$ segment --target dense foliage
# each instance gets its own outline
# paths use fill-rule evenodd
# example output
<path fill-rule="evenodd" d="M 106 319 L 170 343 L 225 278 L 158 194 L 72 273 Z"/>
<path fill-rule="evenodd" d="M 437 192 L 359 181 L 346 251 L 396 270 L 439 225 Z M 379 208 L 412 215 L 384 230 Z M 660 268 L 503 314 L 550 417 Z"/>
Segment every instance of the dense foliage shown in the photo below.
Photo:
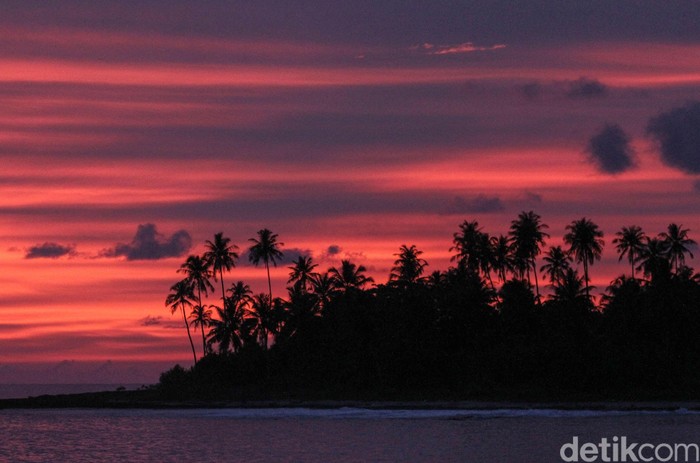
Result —
<path fill-rule="evenodd" d="M 489 236 L 476 221 L 462 223 L 453 238 L 454 267 L 426 275 L 427 263 L 416 246 L 401 245 L 387 284 L 374 284 L 363 266 L 344 260 L 340 266 L 319 274 L 311 256 L 301 256 L 291 265 L 286 298 L 271 298 L 271 293 L 254 295 L 243 282 L 232 283 L 220 305 L 202 306 L 202 295 L 214 290 L 208 282 L 234 267 L 235 258 L 210 251 L 204 257 L 190 256 L 181 269 L 187 278 L 173 286 L 166 302 L 173 311 L 191 309 L 187 327 L 194 354 L 195 350 L 188 324 L 200 329 L 204 354 L 189 371 L 177 366 L 161 375 L 160 390 L 168 396 L 183 398 L 211 397 L 252 398 L 274 397 L 419 399 L 436 398 L 583 399 L 700 398 L 700 276 L 685 264 L 695 244 L 680 225 L 670 224 L 667 231 L 651 239 L 637 226 L 624 227 L 613 241 L 617 254 L 631 266 L 631 275 L 617 277 L 597 300 L 592 294 L 588 278 L 605 245 L 603 232 L 587 217 L 572 222 L 562 240 L 569 249 L 554 245 L 545 251 L 547 226 L 535 212 L 523 212 L 512 222 L 508 236 Z M 256 262 L 274 263 L 282 257 L 275 235 L 263 229 L 254 243 Z M 219 233 L 215 239 L 233 254 L 234 247 Z M 579 275 L 574 263 L 581 265 L 584 275 Z"/>

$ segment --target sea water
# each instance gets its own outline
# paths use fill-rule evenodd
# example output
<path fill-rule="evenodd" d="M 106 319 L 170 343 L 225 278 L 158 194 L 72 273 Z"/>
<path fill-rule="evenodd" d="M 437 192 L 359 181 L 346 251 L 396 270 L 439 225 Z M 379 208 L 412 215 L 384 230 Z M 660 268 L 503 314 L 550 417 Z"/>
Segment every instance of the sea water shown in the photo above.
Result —
<path fill-rule="evenodd" d="M 576 436 L 579 442 L 600 442 L 601 438 L 625 437 L 628 442 L 649 443 L 658 446 L 665 443 L 700 443 L 700 414 L 683 410 L 643 412 L 532 410 L 373 410 L 351 408 L 329 409 L 281 408 L 275 409 L 114 410 L 59 409 L 49 410 L 0 410 L 0 461 L 17 462 L 298 462 L 461 462 L 537 463 L 562 462 L 561 448 Z"/>

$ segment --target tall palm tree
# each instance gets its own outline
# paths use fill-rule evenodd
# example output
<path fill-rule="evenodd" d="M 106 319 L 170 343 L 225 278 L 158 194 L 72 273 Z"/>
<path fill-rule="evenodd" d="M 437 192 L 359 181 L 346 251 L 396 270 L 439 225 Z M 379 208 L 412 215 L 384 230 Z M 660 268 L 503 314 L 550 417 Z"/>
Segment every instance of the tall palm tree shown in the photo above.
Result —
<path fill-rule="evenodd" d="M 258 238 L 252 238 L 248 240 L 254 243 L 249 250 L 249 259 L 253 264 L 257 266 L 261 260 L 264 262 L 267 272 L 269 295 L 270 302 L 272 301 L 271 280 L 270 275 L 269 264 L 272 263 L 276 268 L 276 262 L 283 257 L 283 253 L 278 249 L 285 244 L 277 241 L 278 235 L 273 233 L 268 229 L 262 229 L 257 232 Z"/>
<path fill-rule="evenodd" d="M 641 255 L 644 249 L 645 245 L 646 236 L 641 227 L 635 225 L 624 227 L 620 231 L 616 232 L 616 238 L 611 242 L 616 245 L 616 249 L 619 255 L 619 262 L 626 255 L 631 266 L 632 272 L 632 279 L 635 279 L 635 266 Z"/>
<path fill-rule="evenodd" d="M 569 245 L 569 253 L 573 255 L 577 262 L 583 263 L 586 292 L 586 296 L 590 298 L 589 287 L 589 266 L 593 264 L 595 260 L 601 260 L 602 252 L 604 246 L 603 233 L 596 224 L 587 218 L 583 217 L 582 219 L 572 221 L 572 223 L 566 226 L 567 232 L 564 236 L 564 242 Z"/>
<path fill-rule="evenodd" d="M 451 261 L 458 261 L 460 265 L 463 265 L 477 273 L 481 270 L 484 250 L 483 247 L 483 233 L 477 221 L 465 221 L 459 226 L 460 231 L 453 234 L 453 240 L 454 246 L 450 247 L 450 251 L 456 251 L 455 255 L 451 257 Z"/>
<path fill-rule="evenodd" d="M 197 305 L 202 306 L 202 292 L 206 296 L 209 291 L 213 291 L 214 289 L 209 279 L 211 277 L 211 273 L 205 260 L 196 255 L 190 255 L 177 271 L 180 273 L 184 273 L 193 290 L 197 290 Z"/>
<path fill-rule="evenodd" d="M 174 284 L 170 289 L 170 293 L 166 298 L 165 305 L 170 307 L 172 315 L 178 308 L 181 308 L 182 314 L 193 355 L 194 363 L 197 362 L 196 354 L 185 312 L 185 306 L 192 306 L 192 300 L 194 300 L 193 288 L 189 280 L 185 279 Z"/>
<path fill-rule="evenodd" d="M 695 258 L 688 247 L 696 244 L 696 242 L 688 237 L 689 229 L 683 229 L 681 225 L 673 223 L 668 225 L 668 231 L 660 234 L 659 237 L 663 240 L 668 256 L 674 267 L 675 272 L 678 273 L 679 267 L 685 265 L 685 254 L 689 254 L 691 258 Z"/>
<path fill-rule="evenodd" d="M 367 269 L 362 265 L 357 265 L 347 260 L 342 260 L 340 269 L 333 267 L 328 272 L 332 279 L 335 288 L 342 291 L 355 290 L 361 289 L 367 284 L 373 283 L 373 278 L 364 275 Z"/>
<path fill-rule="evenodd" d="M 564 278 L 572 260 L 569 254 L 564 251 L 561 246 L 551 247 L 542 259 L 547 263 L 541 267 L 540 271 L 546 274 L 552 285 L 556 286 L 562 282 Z"/>
<path fill-rule="evenodd" d="M 561 278 L 554 287 L 554 291 L 553 300 L 567 304 L 586 303 L 590 303 L 590 297 L 584 286 L 584 278 L 578 276 L 578 272 L 572 268 L 568 268 L 563 273 Z"/>
<path fill-rule="evenodd" d="M 224 307 L 226 303 L 225 290 L 223 274 L 224 270 L 228 272 L 235 266 L 235 261 L 239 256 L 236 251 L 238 248 L 235 244 L 231 244 L 230 238 L 224 237 L 222 232 L 215 234 L 214 241 L 207 240 L 205 244 L 207 250 L 202 257 L 213 271 L 214 280 L 218 270 L 221 282 L 222 296 L 222 303 Z"/>
<path fill-rule="evenodd" d="M 300 256 L 296 260 L 292 262 L 292 266 L 287 268 L 291 271 L 288 282 L 294 285 L 298 285 L 302 292 L 306 293 L 312 285 L 314 277 L 319 274 L 313 271 L 318 265 L 313 263 L 313 260 L 311 256 Z"/>
<path fill-rule="evenodd" d="M 191 322 L 195 328 L 200 327 L 201 331 L 203 347 L 203 357 L 208 353 L 205 336 L 204 328 L 209 326 L 212 320 L 211 315 L 212 311 L 204 306 L 200 305 L 195 305 L 190 315 Z"/>
<path fill-rule="evenodd" d="M 397 258 L 394 263 L 390 276 L 390 280 L 394 280 L 407 283 L 416 283 L 423 273 L 424 269 L 428 264 L 425 260 L 419 257 L 423 252 L 419 250 L 415 245 L 408 246 L 404 244 L 400 248 L 399 253 L 394 254 Z"/>
<path fill-rule="evenodd" d="M 545 238 L 550 237 L 544 230 L 549 226 L 543 223 L 540 216 L 532 211 L 526 212 L 523 211 L 519 214 L 517 219 L 512 221 L 509 233 L 513 249 L 513 253 L 516 265 L 520 271 L 520 277 L 523 278 L 527 273 L 527 278 L 530 285 L 530 269 L 532 269 L 535 276 L 536 295 L 539 301 L 539 289 L 536 265 L 536 259 L 541 251 L 541 247 L 545 245 Z"/>

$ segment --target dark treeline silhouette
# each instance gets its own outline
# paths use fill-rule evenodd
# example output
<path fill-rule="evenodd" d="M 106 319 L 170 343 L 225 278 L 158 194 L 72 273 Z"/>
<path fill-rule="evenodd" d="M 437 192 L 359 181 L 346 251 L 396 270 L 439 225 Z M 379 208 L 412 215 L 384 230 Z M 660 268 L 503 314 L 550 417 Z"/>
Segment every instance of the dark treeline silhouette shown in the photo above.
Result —
<path fill-rule="evenodd" d="M 376 285 L 364 266 L 346 260 L 322 273 L 311 256 L 299 256 L 290 268 L 286 298 L 273 297 L 269 268 L 283 258 L 277 235 L 266 229 L 260 230 L 247 254 L 253 264 L 265 263 L 269 292 L 256 294 L 241 280 L 224 287 L 224 275 L 234 268 L 239 249 L 220 233 L 207 243 L 204 256 L 189 256 L 178 271 L 186 277 L 173 285 L 165 303 L 174 311 L 181 311 L 195 362 L 190 370 L 177 366 L 161 375 L 159 390 L 170 398 L 271 398 L 275 397 L 420 399 L 437 398 L 546 399 L 611 399 L 700 398 L 700 276 L 685 264 L 695 243 L 681 225 L 669 224 L 667 231 L 650 238 L 636 225 L 621 228 L 612 241 L 621 262 L 625 258 L 630 272 L 615 279 L 596 299 L 591 293 L 590 274 L 605 249 L 604 233 L 588 217 L 572 221 L 564 230 L 563 245 L 546 248 L 548 226 L 531 210 L 513 219 L 507 235 L 491 236 L 474 221 L 464 221 L 453 236 L 453 267 L 429 273 L 421 252 L 415 245 L 401 245 L 387 282 Z M 219 279 L 223 293 L 214 304 L 204 305 Z M 202 337 L 201 355 L 198 359 L 194 335 Z"/>

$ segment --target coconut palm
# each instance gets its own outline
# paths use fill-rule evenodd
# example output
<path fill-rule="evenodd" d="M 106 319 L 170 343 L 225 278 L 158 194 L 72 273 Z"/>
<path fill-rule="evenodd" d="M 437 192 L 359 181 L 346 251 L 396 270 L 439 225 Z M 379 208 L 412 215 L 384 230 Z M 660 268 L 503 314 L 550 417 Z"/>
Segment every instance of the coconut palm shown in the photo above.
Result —
<path fill-rule="evenodd" d="M 285 244 L 277 241 L 278 235 L 273 233 L 268 229 L 262 229 L 257 232 L 258 238 L 252 238 L 248 240 L 254 243 L 249 250 L 249 259 L 256 267 L 262 261 L 264 262 L 267 272 L 269 295 L 269 299 L 272 300 L 271 282 L 269 264 L 272 263 L 276 268 L 276 262 L 283 257 L 283 253 L 278 249 Z"/>
<path fill-rule="evenodd" d="M 508 272 L 513 272 L 515 269 L 512 253 L 512 248 L 510 240 L 505 235 L 500 235 L 497 237 L 491 237 L 490 243 L 491 247 L 492 267 L 503 284 L 506 281 Z"/>
<path fill-rule="evenodd" d="M 428 264 L 425 260 L 419 257 L 423 252 L 417 249 L 415 245 L 408 246 L 404 244 L 400 248 L 399 253 L 394 254 L 397 258 L 394 263 L 390 276 L 390 280 L 394 280 L 407 283 L 416 283 L 423 273 L 424 269 Z"/>
<path fill-rule="evenodd" d="M 541 252 L 541 247 L 545 245 L 545 238 L 550 237 L 544 230 L 549 227 L 541 221 L 541 217 L 532 211 L 526 212 L 523 211 L 519 214 L 517 219 L 512 221 L 509 233 L 511 241 L 515 263 L 520 273 L 520 278 L 524 278 L 526 273 L 528 282 L 531 286 L 530 279 L 530 269 L 532 269 L 535 276 L 536 295 L 539 301 L 539 289 L 536 265 L 536 258 Z"/>
<path fill-rule="evenodd" d="M 243 345 L 245 336 L 244 329 L 245 322 L 244 317 L 244 310 L 232 306 L 231 299 L 227 300 L 228 305 L 223 309 L 215 306 L 215 309 L 218 315 L 218 319 L 214 318 L 211 322 L 211 328 L 208 334 L 208 345 L 217 344 L 219 353 L 226 353 L 230 351 L 237 352 Z"/>
<path fill-rule="evenodd" d="M 668 257 L 668 253 L 666 245 L 662 239 L 656 238 L 647 238 L 646 245 L 643 249 L 640 255 L 638 269 L 643 271 L 644 275 L 649 277 L 652 282 L 669 275 L 671 266 Z"/>
<path fill-rule="evenodd" d="M 213 291 L 214 289 L 209 279 L 211 277 L 211 273 L 205 260 L 196 255 L 190 255 L 177 271 L 180 273 L 184 273 L 187 279 L 190 283 L 193 289 L 197 291 L 197 305 L 202 305 L 202 292 L 206 296 L 209 291 Z"/>
<path fill-rule="evenodd" d="M 584 278 L 580 277 L 577 271 L 569 267 L 564 272 L 554 287 L 554 291 L 553 300 L 567 304 L 584 303 L 590 303 L 590 297 L 584 283 Z"/>
<path fill-rule="evenodd" d="M 626 255 L 631 266 L 632 272 L 632 279 L 635 279 L 635 266 L 641 255 L 645 246 L 646 235 L 638 225 L 633 225 L 628 227 L 624 227 L 616 233 L 616 238 L 611 242 L 616 245 L 616 249 L 619 255 L 619 262 Z"/>
<path fill-rule="evenodd" d="M 179 307 L 181 309 L 188 337 L 192 350 L 194 360 L 195 364 L 197 361 L 196 354 L 185 311 L 185 306 L 192 306 L 192 300 L 194 300 L 193 288 L 189 280 L 185 279 L 174 284 L 170 289 L 170 293 L 166 298 L 165 304 L 170 307 L 172 315 Z"/>
<path fill-rule="evenodd" d="M 681 225 L 673 223 L 668 225 L 668 231 L 660 234 L 659 237 L 663 240 L 669 260 L 672 262 L 675 272 L 678 273 L 679 267 L 685 265 L 685 254 L 688 254 L 691 258 L 695 258 L 688 247 L 696 244 L 696 242 L 688 237 L 689 229 L 683 229 Z"/>
<path fill-rule="evenodd" d="M 224 237 L 222 232 L 215 234 L 214 241 L 207 240 L 205 244 L 207 250 L 202 257 L 213 271 L 212 273 L 216 282 L 216 274 L 218 271 L 221 282 L 222 296 L 222 303 L 225 307 L 226 302 L 225 293 L 225 289 L 223 274 L 224 271 L 229 272 L 235 265 L 235 261 L 239 256 L 236 251 L 238 248 L 236 245 L 232 244 L 230 238 Z"/>
<path fill-rule="evenodd" d="M 257 320 L 256 329 L 259 338 L 264 349 L 268 349 L 268 338 L 270 333 L 275 333 L 278 325 L 276 316 L 274 312 L 273 307 L 267 294 L 262 293 L 253 296 L 250 312 L 253 317 Z"/>
<path fill-rule="evenodd" d="M 313 279 L 319 274 L 313 271 L 318 265 L 313 263 L 313 260 L 311 256 L 299 256 L 296 260 L 292 262 L 292 266 L 287 268 L 292 271 L 291 272 L 287 283 L 290 283 L 294 285 L 299 285 L 300 290 L 305 293 L 307 292 L 312 285 Z"/>
<path fill-rule="evenodd" d="M 339 290 L 342 291 L 356 290 L 361 289 L 367 284 L 373 283 L 373 278 L 364 275 L 367 269 L 362 265 L 358 266 L 348 260 L 342 260 L 340 269 L 333 267 L 328 272 L 332 278 L 334 287 Z"/>
<path fill-rule="evenodd" d="M 250 287 L 242 281 L 238 281 L 230 287 L 227 291 L 230 295 L 227 300 L 233 307 L 237 309 L 246 307 L 252 300 L 252 292 Z"/>
<path fill-rule="evenodd" d="M 191 322 L 195 328 L 199 327 L 201 331 L 203 347 L 203 356 L 208 353 L 205 336 L 204 328 L 209 326 L 212 319 L 211 315 L 212 311 L 204 306 L 200 305 L 195 305 L 192 310 L 190 316 Z"/>
<path fill-rule="evenodd" d="M 460 231 L 453 234 L 453 240 L 454 246 L 450 247 L 450 251 L 456 251 L 455 255 L 451 257 L 451 261 L 456 261 L 477 273 L 479 272 L 482 266 L 481 263 L 483 259 L 483 241 L 482 237 L 483 233 L 477 221 L 465 221 L 459 226 Z"/>
<path fill-rule="evenodd" d="M 541 267 L 540 271 L 546 274 L 552 286 L 556 286 L 561 283 L 566 274 L 567 271 L 570 267 L 572 260 L 569 254 L 564 251 L 561 246 L 551 247 L 542 259 L 547 263 Z"/>
<path fill-rule="evenodd" d="M 587 218 L 583 217 L 582 219 L 572 221 L 572 223 L 566 226 L 567 232 L 564 236 L 564 242 L 570 246 L 568 252 L 574 256 L 577 262 L 583 263 L 586 292 L 586 296 L 590 298 L 589 277 L 589 266 L 593 264 L 595 260 L 601 259 L 604 244 L 603 233 L 596 224 Z"/>
<path fill-rule="evenodd" d="M 335 293 L 334 281 L 332 276 L 327 272 L 315 276 L 311 283 L 313 294 L 314 295 L 315 309 L 320 313 L 325 309 Z"/>

